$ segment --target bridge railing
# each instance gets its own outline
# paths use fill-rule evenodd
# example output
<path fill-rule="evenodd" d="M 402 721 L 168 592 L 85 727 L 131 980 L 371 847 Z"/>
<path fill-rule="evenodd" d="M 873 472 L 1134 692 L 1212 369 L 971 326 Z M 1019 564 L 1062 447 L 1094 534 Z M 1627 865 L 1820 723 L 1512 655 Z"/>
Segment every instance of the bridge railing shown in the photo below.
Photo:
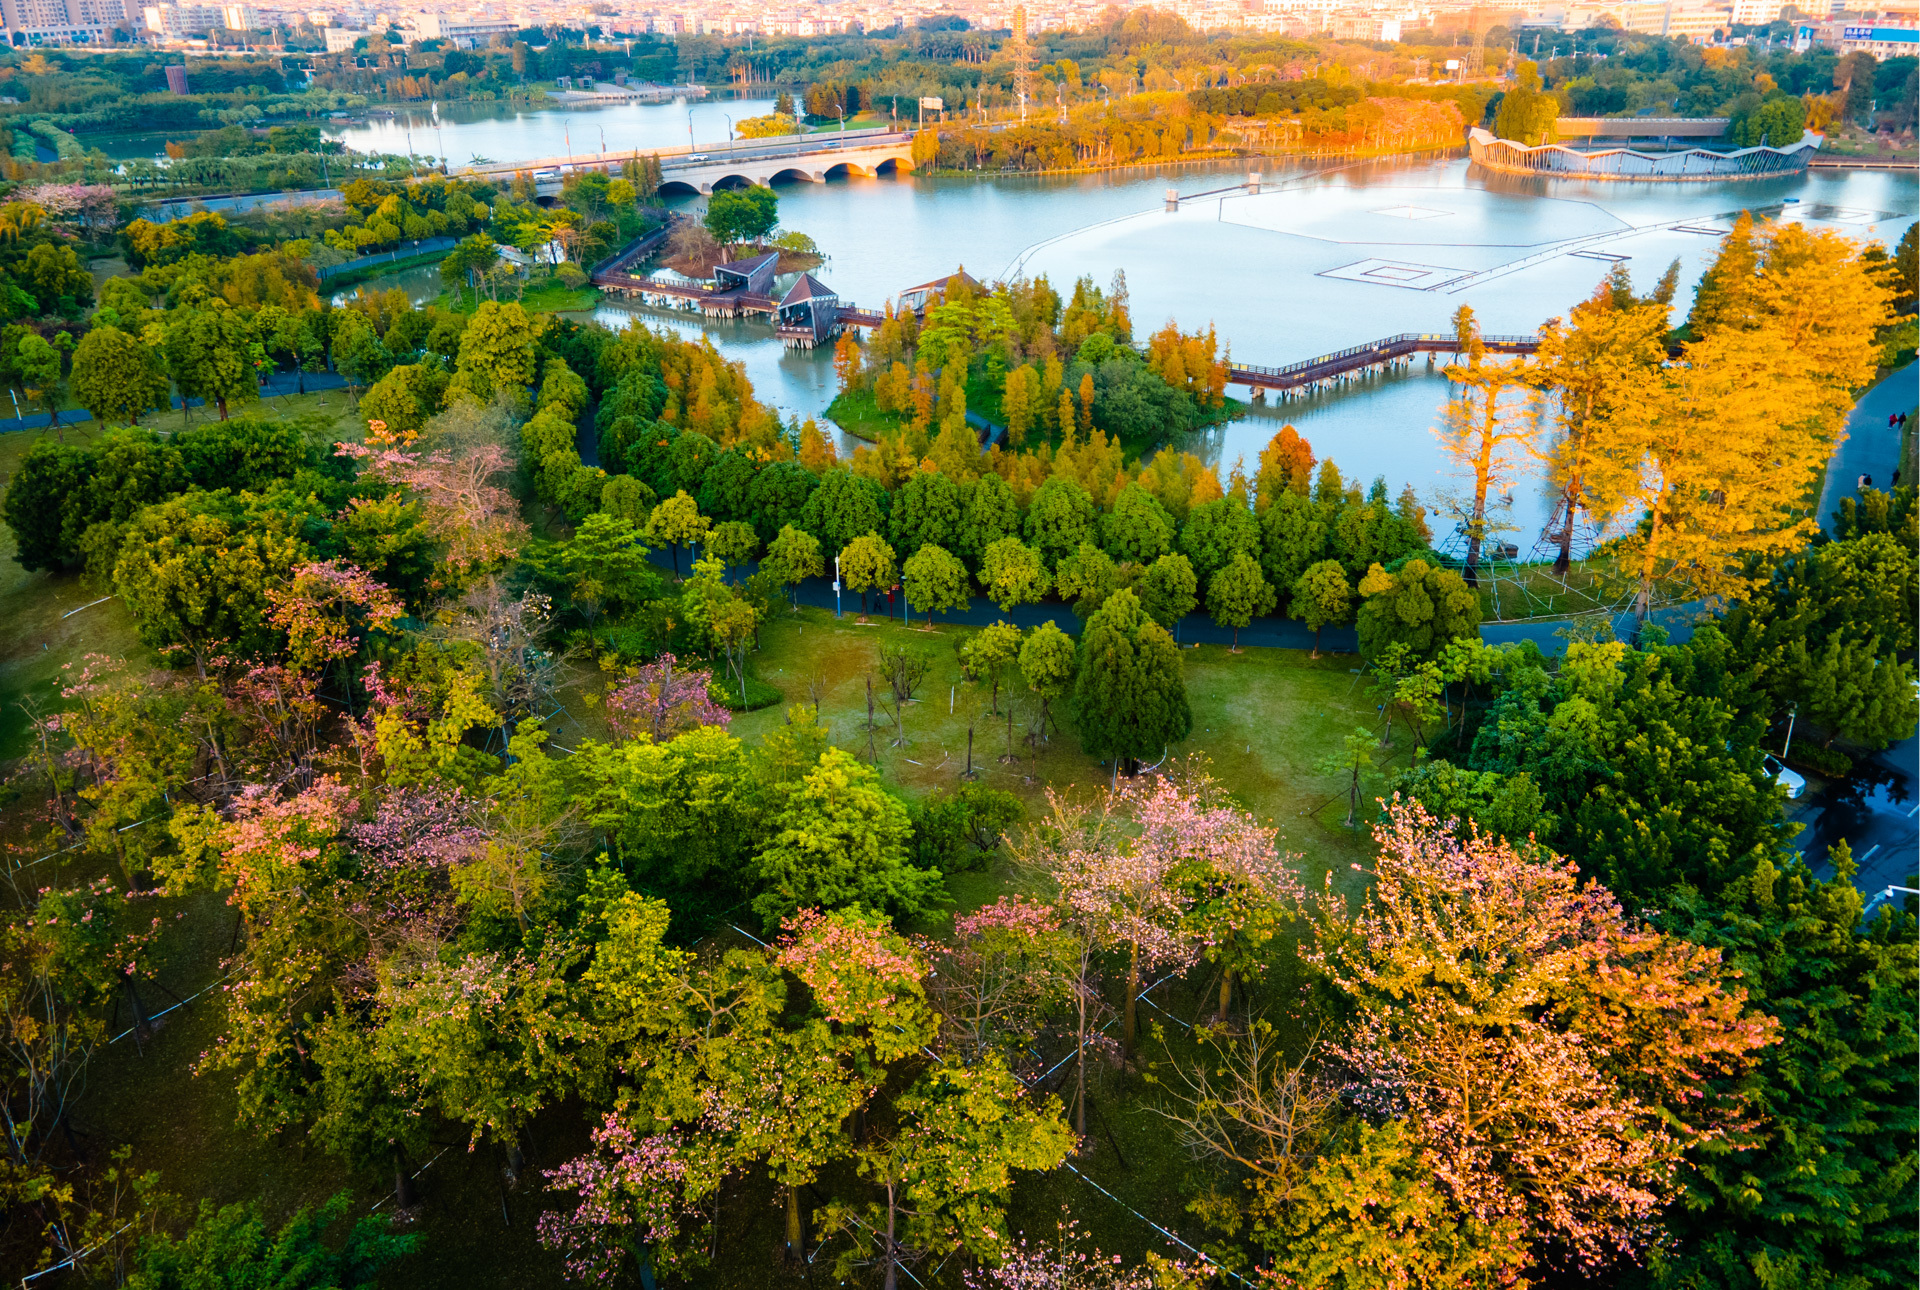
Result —
<path fill-rule="evenodd" d="M 1249 364 L 1233 364 L 1233 370 L 1261 376 L 1281 378 L 1297 375 L 1331 364 L 1358 357 L 1392 357 L 1399 353 L 1426 347 L 1458 348 L 1458 337 L 1453 333 L 1402 333 L 1281 367 L 1267 367 Z M 1482 343 L 1490 347 L 1532 345 L 1538 341 L 1534 335 L 1482 335 Z"/>

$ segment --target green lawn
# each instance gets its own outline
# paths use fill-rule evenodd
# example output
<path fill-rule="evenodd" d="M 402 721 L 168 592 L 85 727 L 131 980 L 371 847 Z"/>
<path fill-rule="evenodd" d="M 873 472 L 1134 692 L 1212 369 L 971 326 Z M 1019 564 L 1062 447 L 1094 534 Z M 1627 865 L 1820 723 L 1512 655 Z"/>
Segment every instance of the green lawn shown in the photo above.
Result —
<path fill-rule="evenodd" d="M 863 625 L 852 611 L 837 620 L 826 610 L 804 607 L 797 615 L 777 614 L 765 629 L 754 670 L 794 702 L 807 702 L 816 688 L 822 693 L 821 714 L 839 747 L 866 756 L 866 678 L 872 673 L 876 694 L 873 748 L 885 777 L 911 798 L 955 786 L 966 768 L 969 724 L 973 731 L 973 763 L 980 782 L 1018 794 L 1037 809 L 1048 788 L 1105 786 L 1109 772 L 1080 751 L 1065 704 L 1054 705 L 1061 729 L 1037 746 L 1024 737 L 1035 721 L 1035 702 L 1016 681 L 1012 701 L 1015 760 L 1008 761 L 1007 694 L 1003 688 L 999 714 L 961 678 L 955 646 L 976 629 L 950 625 L 901 627 L 897 621 L 874 618 Z M 1246 806 L 1278 829 L 1283 847 L 1303 855 L 1302 874 L 1310 883 L 1362 854 L 1361 834 L 1344 828 L 1345 800 L 1337 777 L 1315 769 L 1320 759 L 1359 724 L 1376 729 L 1379 721 L 1355 656 L 1250 648 L 1235 655 L 1222 645 L 1184 650 L 1195 730 L 1174 755 L 1203 755 L 1214 773 Z M 915 698 L 900 711 L 904 737 L 880 707 L 887 691 L 877 666 L 882 641 L 928 651 L 933 663 Z M 749 743 L 785 718 L 783 706 L 735 717 L 730 728 Z M 995 898 L 1005 878 L 966 875 L 957 896 L 966 906 Z M 1389 755 L 1403 765 L 1411 742 L 1399 741 Z"/>

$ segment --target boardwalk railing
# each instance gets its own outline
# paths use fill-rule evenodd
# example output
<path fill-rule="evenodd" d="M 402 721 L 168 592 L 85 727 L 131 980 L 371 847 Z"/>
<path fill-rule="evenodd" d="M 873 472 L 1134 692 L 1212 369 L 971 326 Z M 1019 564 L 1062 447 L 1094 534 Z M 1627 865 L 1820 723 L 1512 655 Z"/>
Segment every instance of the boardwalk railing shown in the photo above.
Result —
<path fill-rule="evenodd" d="M 1461 352 L 1457 335 L 1450 333 L 1404 333 L 1280 367 L 1235 364 L 1229 370 L 1228 381 L 1235 383 L 1279 389 L 1294 388 L 1417 353 Z M 1483 335 L 1480 339 L 1490 353 L 1532 353 L 1537 349 L 1538 337 L 1530 335 Z"/>
<path fill-rule="evenodd" d="M 317 271 L 318 277 L 323 280 L 359 270 L 450 250 L 458 244 L 456 239 L 444 237 L 419 240 L 408 247 L 360 257 L 339 264 L 321 267 Z"/>

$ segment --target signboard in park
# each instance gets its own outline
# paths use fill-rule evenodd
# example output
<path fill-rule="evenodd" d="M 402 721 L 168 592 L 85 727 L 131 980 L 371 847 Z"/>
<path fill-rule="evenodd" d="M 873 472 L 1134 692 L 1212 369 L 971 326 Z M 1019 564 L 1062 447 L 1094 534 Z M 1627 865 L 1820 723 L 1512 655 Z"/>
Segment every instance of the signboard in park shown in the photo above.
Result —
<path fill-rule="evenodd" d="M 1461 65 L 1461 60 L 1455 59 L 1446 60 L 1445 67 L 1447 71 L 1456 71 L 1460 69 Z"/>
<path fill-rule="evenodd" d="M 944 97 L 930 96 L 922 96 L 919 101 L 919 106 L 923 109 L 927 110 L 944 111 Z"/>

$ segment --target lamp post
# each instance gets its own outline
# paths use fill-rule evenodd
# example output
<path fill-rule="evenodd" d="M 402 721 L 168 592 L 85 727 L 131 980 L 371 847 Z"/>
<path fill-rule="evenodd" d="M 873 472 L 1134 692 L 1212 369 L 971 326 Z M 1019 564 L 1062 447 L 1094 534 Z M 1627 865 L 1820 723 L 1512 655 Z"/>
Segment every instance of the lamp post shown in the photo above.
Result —
<path fill-rule="evenodd" d="M 835 567 L 835 574 L 832 588 L 835 595 L 836 606 L 835 610 L 836 618 L 840 617 L 842 612 L 841 603 L 841 593 L 842 585 L 840 573 L 840 558 L 837 554 L 834 559 Z"/>

